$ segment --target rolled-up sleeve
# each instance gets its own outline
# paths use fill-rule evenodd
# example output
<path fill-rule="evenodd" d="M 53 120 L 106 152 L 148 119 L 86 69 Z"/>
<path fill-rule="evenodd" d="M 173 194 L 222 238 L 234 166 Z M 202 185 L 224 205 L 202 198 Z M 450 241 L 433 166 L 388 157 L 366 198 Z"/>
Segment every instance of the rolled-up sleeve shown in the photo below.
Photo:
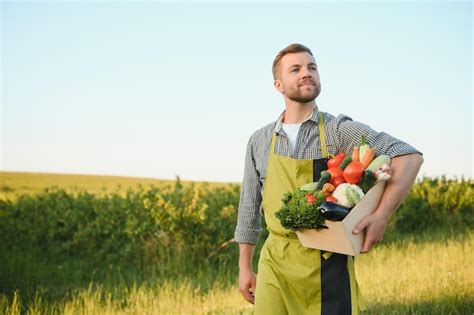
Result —
<path fill-rule="evenodd" d="M 340 152 L 345 152 L 346 154 L 350 154 L 355 146 L 360 146 L 361 136 L 364 135 L 368 144 L 376 150 L 376 155 L 386 154 L 391 158 L 399 156 L 415 153 L 422 155 L 421 152 L 412 146 L 384 132 L 377 132 L 367 125 L 353 120 L 349 116 L 343 115 L 339 115 L 337 118 L 336 127 L 338 136 L 338 140 L 340 148 Z"/>
<path fill-rule="evenodd" d="M 261 229 L 261 220 L 260 211 L 259 211 L 262 199 L 261 192 L 261 185 L 258 172 L 256 166 L 253 146 L 252 135 L 249 140 L 247 146 L 245 160 L 244 175 L 241 190 L 238 211 L 238 218 L 234 238 L 237 243 L 242 243 L 257 244 Z"/>

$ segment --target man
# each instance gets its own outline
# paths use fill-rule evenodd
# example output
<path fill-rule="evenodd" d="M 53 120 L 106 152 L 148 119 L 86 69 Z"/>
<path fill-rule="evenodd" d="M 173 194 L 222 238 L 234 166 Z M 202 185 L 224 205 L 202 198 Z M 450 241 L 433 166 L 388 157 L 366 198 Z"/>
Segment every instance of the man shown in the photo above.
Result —
<path fill-rule="evenodd" d="M 344 115 L 334 116 L 320 111 L 315 101 L 321 90 L 321 85 L 317 65 L 310 49 L 300 44 L 293 44 L 280 51 L 273 63 L 274 86 L 283 96 L 286 109 L 277 120 L 254 132 L 248 141 L 243 182 L 239 207 L 235 238 L 240 250 L 239 267 L 239 288 L 244 298 L 254 305 L 254 313 L 258 315 L 300 314 L 357 314 L 362 307 L 360 294 L 354 275 L 353 257 L 306 248 L 301 245 L 294 233 L 283 228 L 274 215 L 280 208 L 282 195 L 297 184 L 314 181 L 320 172 L 325 169 L 327 155 L 342 152 L 350 155 L 353 148 L 359 144 L 362 135 L 366 136 L 368 144 L 376 149 L 376 154 L 388 154 L 392 159 L 392 178 L 387 184 L 378 209 L 360 221 L 352 233 L 367 232 L 361 252 L 368 252 L 374 244 L 381 240 L 390 217 L 409 191 L 423 162 L 422 154 L 411 146 L 383 132 L 376 132 L 367 125 L 357 122 Z M 258 276 L 252 271 L 252 257 L 261 229 L 261 217 L 262 212 L 270 234 L 262 248 L 258 265 Z"/>

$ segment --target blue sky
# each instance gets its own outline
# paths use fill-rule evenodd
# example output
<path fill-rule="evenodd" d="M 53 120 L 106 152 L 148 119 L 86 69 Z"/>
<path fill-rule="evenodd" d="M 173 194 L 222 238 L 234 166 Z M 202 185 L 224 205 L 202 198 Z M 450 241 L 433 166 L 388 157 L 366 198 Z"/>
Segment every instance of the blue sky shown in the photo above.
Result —
<path fill-rule="evenodd" d="M 316 102 L 320 109 L 335 114 L 344 113 L 381 131 L 385 131 L 413 145 L 424 153 L 425 161 L 420 174 L 428 176 L 473 177 L 472 42 L 472 6 L 471 2 L 264 2 L 257 4 L 249 2 L 222 3 L 184 2 L 23 2 L 3 1 L 1 8 L 1 169 L 7 171 L 31 171 L 135 176 L 173 179 L 178 175 L 185 180 L 241 181 L 247 140 L 253 131 L 275 120 L 284 108 L 283 100 L 273 87 L 270 64 L 278 51 L 294 41 L 313 49 L 321 77 L 322 91 Z"/>

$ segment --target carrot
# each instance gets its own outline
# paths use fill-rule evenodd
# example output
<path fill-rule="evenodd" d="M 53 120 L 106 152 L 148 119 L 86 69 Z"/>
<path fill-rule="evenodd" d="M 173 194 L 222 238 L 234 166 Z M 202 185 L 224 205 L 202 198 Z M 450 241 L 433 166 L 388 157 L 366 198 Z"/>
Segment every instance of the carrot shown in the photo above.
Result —
<path fill-rule="evenodd" d="M 329 193 L 333 192 L 335 190 L 335 186 L 329 183 L 327 183 L 323 185 L 322 192 L 324 193 L 328 192 Z"/>
<path fill-rule="evenodd" d="M 361 162 L 364 166 L 366 168 L 368 167 L 374 158 L 375 156 L 375 149 L 373 148 L 368 148 L 365 153 L 361 161 Z"/>
<path fill-rule="evenodd" d="M 355 162 L 359 161 L 359 147 L 354 147 L 352 155 L 352 161 Z"/>

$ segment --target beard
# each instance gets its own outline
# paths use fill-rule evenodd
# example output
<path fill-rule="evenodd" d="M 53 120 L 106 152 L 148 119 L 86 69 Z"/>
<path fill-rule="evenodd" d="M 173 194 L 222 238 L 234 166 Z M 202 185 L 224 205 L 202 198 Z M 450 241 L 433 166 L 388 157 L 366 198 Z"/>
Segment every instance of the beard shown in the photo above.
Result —
<path fill-rule="evenodd" d="M 300 103 L 308 103 L 314 101 L 319 95 L 321 91 L 321 84 L 316 84 L 318 85 L 314 85 L 314 90 L 312 93 L 306 92 L 302 92 L 299 88 L 294 91 L 289 92 L 291 93 L 286 93 L 286 96 L 291 100 Z"/>

